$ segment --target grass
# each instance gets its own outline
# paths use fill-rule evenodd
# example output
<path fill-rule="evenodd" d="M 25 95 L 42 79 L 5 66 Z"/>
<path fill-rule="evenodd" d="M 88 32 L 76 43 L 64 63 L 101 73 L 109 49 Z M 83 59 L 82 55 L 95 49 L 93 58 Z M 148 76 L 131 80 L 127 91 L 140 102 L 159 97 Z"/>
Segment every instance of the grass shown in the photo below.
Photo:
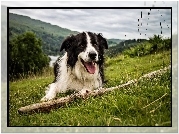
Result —
<path fill-rule="evenodd" d="M 49 113 L 37 113 L 30 115 L 19 115 L 17 112 L 18 108 L 27 105 L 38 102 L 44 96 L 45 92 L 45 87 L 53 80 L 53 76 L 49 77 L 40 77 L 24 79 L 19 81 L 14 82 L 10 82 L 9 91 L 9 125 L 12 126 L 171 126 L 171 73 L 172 72 L 168 71 L 163 74 L 152 79 L 144 79 L 138 82 L 137 84 L 129 86 L 128 88 L 123 88 L 119 90 L 115 90 L 98 97 L 91 97 L 86 100 L 77 100 L 71 104 L 67 104 L 65 107 L 53 110 Z M 121 84 L 126 82 L 131 79 L 138 78 L 144 74 L 155 70 L 163 68 L 169 65 L 171 61 L 170 56 L 170 52 L 166 51 L 161 53 L 139 57 L 132 58 L 121 55 L 111 59 L 107 58 L 106 61 L 105 70 L 106 78 L 108 81 L 105 86 L 108 87 Z M 161 98 L 164 94 L 165 96 Z"/>
<path fill-rule="evenodd" d="M 128 81 L 133 79 L 138 78 L 143 75 L 149 72 L 163 68 L 166 66 L 168 66 L 170 64 L 171 60 L 170 52 L 169 51 L 166 51 L 159 53 L 145 56 L 132 58 L 122 55 L 120 55 L 114 58 L 107 58 L 106 61 L 106 68 L 105 72 L 106 78 L 108 81 L 109 82 L 105 85 L 108 87 L 115 86 L 117 83 L 117 85 L 122 84 Z"/>

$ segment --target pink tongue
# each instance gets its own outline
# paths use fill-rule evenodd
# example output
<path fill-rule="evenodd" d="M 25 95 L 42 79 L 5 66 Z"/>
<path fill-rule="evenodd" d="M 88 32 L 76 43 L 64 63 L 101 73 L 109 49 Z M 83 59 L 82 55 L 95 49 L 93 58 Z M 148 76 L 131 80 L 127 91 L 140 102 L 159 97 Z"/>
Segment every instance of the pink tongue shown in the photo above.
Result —
<path fill-rule="evenodd" d="M 84 64 L 87 70 L 90 74 L 94 74 L 95 72 L 95 65 L 91 62 L 84 62 Z"/>

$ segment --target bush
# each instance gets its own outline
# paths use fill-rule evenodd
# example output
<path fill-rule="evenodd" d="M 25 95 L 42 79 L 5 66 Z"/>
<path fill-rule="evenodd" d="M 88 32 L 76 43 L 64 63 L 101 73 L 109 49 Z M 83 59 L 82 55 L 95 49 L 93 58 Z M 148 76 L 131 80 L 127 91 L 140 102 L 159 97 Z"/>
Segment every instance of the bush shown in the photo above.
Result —
<path fill-rule="evenodd" d="M 32 73 L 36 74 L 37 72 L 41 72 L 41 70 L 45 67 L 49 65 L 49 60 L 50 60 L 47 55 L 44 54 L 42 50 L 42 43 L 41 39 L 37 38 L 35 34 L 32 32 L 26 32 L 26 33 L 19 35 L 11 39 L 9 43 L 9 76 L 10 80 L 11 80 L 15 78 L 19 78 L 22 76 L 29 75 L 27 74 Z"/>
<path fill-rule="evenodd" d="M 137 45 L 133 47 L 129 47 L 131 48 L 126 50 L 123 52 L 123 54 L 128 55 L 131 57 L 140 56 L 142 56 L 154 53 L 160 51 L 167 50 L 171 49 L 171 39 L 167 38 L 169 39 L 162 39 L 162 37 L 160 36 L 154 35 L 153 37 L 149 38 L 149 41 L 147 41 L 140 43 Z"/>

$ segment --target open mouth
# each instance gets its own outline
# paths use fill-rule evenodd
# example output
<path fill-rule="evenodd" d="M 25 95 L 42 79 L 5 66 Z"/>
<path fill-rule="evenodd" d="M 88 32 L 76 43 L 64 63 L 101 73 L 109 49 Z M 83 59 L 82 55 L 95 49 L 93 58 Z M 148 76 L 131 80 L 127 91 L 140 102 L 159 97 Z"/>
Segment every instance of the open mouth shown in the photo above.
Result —
<path fill-rule="evenodd" d="M 94 74 L 95 72 L 95 68 L 96 70 L 95 65 L 96 63 L 94 61 L 88 62 L 86 62 L 82 59 L 81 58 L 82 63 L 87 71 L 88 72 L 91 74 Z"/>

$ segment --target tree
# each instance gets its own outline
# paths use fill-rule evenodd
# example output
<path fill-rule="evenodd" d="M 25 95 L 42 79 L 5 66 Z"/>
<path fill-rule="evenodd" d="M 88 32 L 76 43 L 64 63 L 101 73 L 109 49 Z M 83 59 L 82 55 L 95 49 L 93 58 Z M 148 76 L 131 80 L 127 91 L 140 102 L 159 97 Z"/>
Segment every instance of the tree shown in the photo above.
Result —
<path fill-rule="evenodd" d="M 42 48 L 42 43 L 41 39 L 37 38 L 35 34 L 32 32 L 27 32 L 25 33 L 12 38 L 9 43 L 9 76 L 10 80 L 13 78 L 18 78 L 22 75 L 28 75 L 29 72 L 36 74 L 38 72 L 39 72 L 45 67 L 49 65 L 49 60 L 48 56 L 43 53 Z"/>
<path fill-rule="evenodd" d="M 171 44 L 171 38 L 165 39 L 161 38 L 163 37 L 159 35 L 154 35 L 154 36 L 149 38 L 149 42 L 153 45 L 152 48 L 153 50 L 151 51 L 169 50 L 170 49 L 172 45 Z"/>
<path fill-rule="evenodd" d="M 161 36 L 159 35 L 154 35 L 153 37 L 149 37 L 149 44 L 150 42 L 153 46 L 152 47 L 152 52 L 155 51 L 157 51 L 159 48 L 160 44 L 162 44 L 162 40 L 163 41 Z"/>
<path fill-rule="evenodd" d="M 153 44 L 157 44 L 162 43 L 162 36 L 154 34 L 154 36 L 153 37 L 149 37 L 149 42 Z"/>

